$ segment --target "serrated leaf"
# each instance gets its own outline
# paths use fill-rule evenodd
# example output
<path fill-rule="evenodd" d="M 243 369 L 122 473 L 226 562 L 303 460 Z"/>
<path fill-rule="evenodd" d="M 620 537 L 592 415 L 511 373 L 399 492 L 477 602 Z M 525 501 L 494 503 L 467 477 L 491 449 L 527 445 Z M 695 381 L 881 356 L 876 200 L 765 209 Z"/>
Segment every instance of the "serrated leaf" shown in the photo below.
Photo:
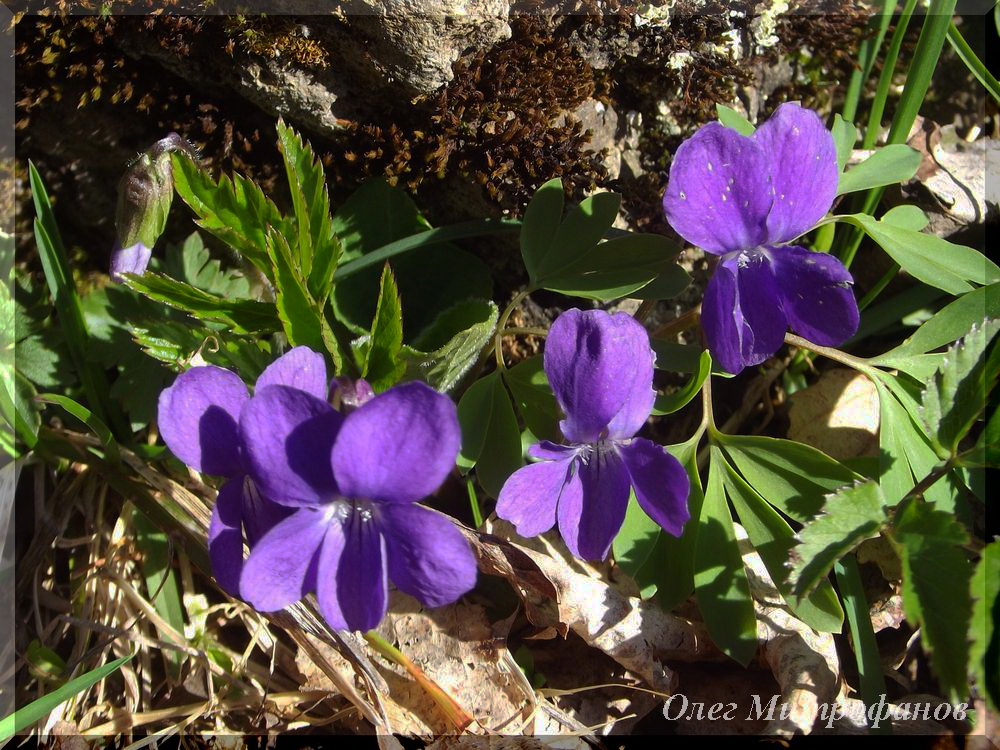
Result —
<path fill-rule="evenodd" d="M 281 328 L 275 304 L 252 300 L 227 300 L 161 274 L 147 272 L 143 275 L 125 274 L 125 282 L 127 286 L 154 300 L 191 314 L 203 321 L 214 321 L 231 325 L 236 333 L 270 333 Z"/>
<path fill-rule="evenodd" d="M 743 115 L 734 109 L 724 105 L 717 103 L 716 108 L 718 121 L 723 125 L 745 136 L 751 136 L 755 131 L 755 126 Z"/>
<path fill-rule="evenodd" d="M 404 346 L 401 353 L 407 364 L 407 376 L 421 379 L 441 391 L 448 392 L 456 386 L 477 361 L 484 346 L 491 340 L 498 321 L 499 311 L 493 302 L 477 299 L 470 299 L 453 306 L 439 315 L 437 319 L 415 339 L 415 347 Z"/>
<path fill-rule="evenodd" d="M 267 239 L 269 228 L 273 227 L 287 237 L 295 238 L 295 227 L 284 217 L 271 200 L 267 198 L 254 182 L 236 174 L 231 177 L 222 174 L 217 182 L 190 159 L 180 154 L 171 154 L 175 188 L 181 197 L 198 217 L 197 224 L 237 251 L 258 268 L 270 282 L 274 280 L 274 273 L 268 258 Z"/>
<path fill-rule="evenodd" d="M 839 113 L 834 115 L 834 122 L 831 132 L 835 142 L 839 172 L 843 172 L 850 157 L 855 143 L 857 139 L 857 130 L 853 123 L 846 120 Z"/>
<path fill-rule="evenodd" d="M 521 445 L 520 434 L 513 408 L 499 373 L 495 371 L 471 385 L 458 403 L 458 416 L 462 431 L 462 445 L 458 462 L 459 467 L 468 470 L 475 466 L 477 479 L 485 491 L 496 498 L 507 478 L 521 466 Z"/>
<path fill-rule="evenodd" d="M 849 221 L 860 227 L 896 261 L 902 269 L 927 284 L 953 294 L 961 294 L 974 288 L 973 284 L 987 285 L 1000 281 L 1000 269 L 982 253 L 972 248 L 952 243 L 938 237 L 880 221 L 865 214 L 854 214 L 837 218 Z"/>
<path fill-rule="evenodd" d="M 968 432 L 984 409 L 989 391 L 995 383 L 995 373 L 987 372 L 987 348 L 1000 329 L 1000 319 L 992 319 L 974 327 L 964 338 L 949 350 L 940 367 L 924 390 L 921 399 L 920 417 L 928 433 L 933 439 L 939 456 L 944 460 L 956 455 L 959 443 Z"/>
<path fill-rule="evenodd" d="M 520 236 L 520 243 L 522 258 L 530 278 L 536 278 L 542 261 L 554 241 L 563 218 L 564 204 L 564 192 L 561 180 L 556 178 L 545 183 L 537 190 L 526 208 L 523 218 Z"/>
<path fill-rule="evenodd" d="M 697 525 L 694 553 L 694 583 L 698 604 L 713 642 L 726 654 L 746 667 L 757 650 L 756 621 L 749 585 L 723 486 L 724 457 L 720 449 L 712 445 L 708 479 Z"/>
<path fill-rule="evenodd" d="M 209 293 L 228 299 L 250 297 L 250 284 L 242 272 L 230 269 L 224 269 L 220 261 L 212 258 L 199 233 L 194 231 L 181 245 L 171 245 L 166 248 L 163 269 L 167 275 Z"/>
<path fill-rule="evenodd" d="M 968 692 L 967 672 L 969 649 L 967 638 L 972 614 L 970 587 L 973 569 L 963 546 L 969 540 L 966 531 L 951 515 L 917 499 L 911 499 L 899 508 L 892 527 L 892 536 L 899 545 L 903 567 L 903 604 L 908 621 L 921 627 L 923 644 L 930 653 L 932 666 L 944 691 L 953 700 L 958 700 Z"/>
<path fill-rule="evenodd" d="M 328 194 L 323 166 L 308 143 L 296 132 L 279 119 L 277 126 L 279 138 L 279 148 L 282 154 L 293 202 L 293 207 L 297 225 L 297 256 L 303 277 L 307 278 L 309 291 L 318 300 L 324 300 L 329 293 L 330 287 L 340 254 L 340 245 L 334 234 Z"/>
<path fill-rule="evenodd" d="M 396 383 L 407 367 L 399 357 L 402 346 L 402 315 L 400 298 L 390 266 L 386 264 L 383 270 L 377 307 L 373 321 L 362 374 L 370 383 L 376 393 L 383 392 Z"/>
<path fill-rule="evenodd" d="M 310 294 L 298 269 L 294 266 L 290 248 L 284 236 L 273 228 L 269 233 L 267 249 L 274 271 L 275 295 L 275 306 L 283 328 L 291 346 L 307 346 L 316 351 L 328 351 L 334 362 L 334 369 L 339 371 L 342 355 L 338 344 L 322 311 Z"/>
<path fill-rule="evenodd" d="M 228 332 L 196 327 L 172 321 L 144 321 L 131 329 L 134 340 L 148 356 L 163 363 L 176 372 L 186 369 L 191 358 L 197 353 L 205 362 L 236 371 L 247 382 L 253 382 L 271 361 L 270 346 L 266 341 L 242 337 L 235 337 Z"/>
<path fill-rule="evenodd" d="M 994 712 L 1000 704 L 1000 632 L 996 627 L 996 614 L 1000 592 L 1000 541 L 995 541 L 985 547 L 971 580 L 971 594 L 974 601 L 969 633 L 971 643 L 969 657 L 969 672 L 975 677 L 980 693 L 984 695 Z"/>
<path fill-rule="evenodd" d="M 885 520 L 884 499 L 878 483 L 868 480 L 835 492 L 824 499 L 822 511 L 805 525 L 799 533 L 799 544 L 792 550 L 791 557 L 792 562 L 789 578 L 792 594 L 800 599 L 808 595 L 829 573 L 836 562 L 850 552 L 864 540 L 876 536 Z"/>
<path fill-rule="evenodd" d="M 859 164 L 843 173 L 840 177 L 837 190 L 838 195 L 904 182 L 914 176 L 921 162 L 921 154 L 911 147 L 901 144 L 891 144 L 875 150 L 873 154 Z"/>

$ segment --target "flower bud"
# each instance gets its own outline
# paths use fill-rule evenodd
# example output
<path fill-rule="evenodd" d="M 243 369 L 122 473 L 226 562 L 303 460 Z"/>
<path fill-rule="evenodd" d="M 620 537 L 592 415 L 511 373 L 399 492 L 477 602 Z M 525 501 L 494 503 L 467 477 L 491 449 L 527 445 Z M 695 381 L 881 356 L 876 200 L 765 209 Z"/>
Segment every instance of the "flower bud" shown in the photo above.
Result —
<path fill-rule="evenodd" d="M 334 379 L 331 385 L 330 403 L 337 409 L 346 414 L 356 409 L 375 396 L 370 384 L 363 377 L 353 381 L 344 375 Z"/>
<path fill-rule="evenodd" d="M 194 149 L 178 134 L 172 133 L 156 143 L 131 163 L 119 183 L 116 217 L 116 244 L 112 253 L 111 274 L 116 281 L 120 281 L 120 273 L 143 273 L 150 258 L 152 249 L 165 227 L 173 196 L 173 180 L 170 153 L 179 152 L 195 157 Z"/>

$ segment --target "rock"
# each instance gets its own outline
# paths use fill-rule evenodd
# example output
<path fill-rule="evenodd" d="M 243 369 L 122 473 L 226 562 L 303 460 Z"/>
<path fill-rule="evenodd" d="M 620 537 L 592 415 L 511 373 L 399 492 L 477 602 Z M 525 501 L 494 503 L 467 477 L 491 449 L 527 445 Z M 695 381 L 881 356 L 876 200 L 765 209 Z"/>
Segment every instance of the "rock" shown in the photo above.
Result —
<path fill-rule="evenodd" d="M 509 8 L 508 0 L 355 0 L 349 7 L 350 19 L 349 24 L 368 38 L 366 52 L 386 80 L 400 86 L 412 97 L 430 94 L 453 79 L 452 65 L 463 53 L 488 48 L 510 37 L 511 31 L 507 23 Z"/>
<path fill-rule="evenodd" d="M 795 393 L 790 397 L 788 438 L 813 446 L 838 460 L 868 455 L 877 455 L 878 447 L 879 411 L 878 395 L 874 385 L 866 376 L 853 370 L 838 368 L 824 372 L 815 384 Z"/>

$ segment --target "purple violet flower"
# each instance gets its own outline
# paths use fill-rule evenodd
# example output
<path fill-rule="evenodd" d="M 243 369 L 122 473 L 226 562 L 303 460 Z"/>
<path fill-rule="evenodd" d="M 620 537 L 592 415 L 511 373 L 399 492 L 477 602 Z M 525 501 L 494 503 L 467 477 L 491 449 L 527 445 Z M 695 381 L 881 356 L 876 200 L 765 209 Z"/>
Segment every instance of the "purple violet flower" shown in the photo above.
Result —
<path fill-rule="evenodd" d="M 151 249 L 142 243 L 138 242 L 124 249 L 116 242 L 111 255 L 109 272 L 112 280 L 119 283 L 123 281 L 123 274 L 129 273 L 140 274 L 144 273 L 151 259 Z"/>
<path fill-rule="evenodd" d="M 388 579 L 430 608 L 452 602 L 475 586 L 476 561 L 465 539 L 448 518 L 415 503 L 436 491 L 453 467 L 461 443 L 455 403 L 423 383 L 413 382 L 394 387 L 366 401 L 345 417 L 315 395 L 281 385 L 259 388 L 241 412 L 240 427 L 250 472 L 265 495 L 296 510 L 293 514 L 270 530 L 252 549 L 239 582 L 242 596 L 259 611 L 278 611 L 315 591 L 322 615 L 333 629 L 368 630 L 377 626 L 387 610 Z"/>
<path fill-rule="evenodd" d="M 785 103 L 749 138 L 716 122 L 706 124 L 676 150 L 663 203 L 668 222 L 686 241 L 722 258 L 706 290 L 702 306 L 702 325 L 711 354 L 728 372 L 738 373 L 745 367 L 762 363 L 781 347 L 787 327 L 817 344 L 837 347 L 856 332 L 860 314 L 851 287 L 854 279 L 838 258 L 787 243 L 808 231 L 829 211 L 836 195 L 838 172 L 834 140 L 816 113 L 793 103 Z"/>
<path fill-rule="evenodd" d="M 241 411 L 251 397 L 240 376 L 224 368 L 209 365 L 194 367 L 180 374 L 172 385 L 161 393 L 158 406 L 158 425 L 164 441 L 176 457 L 195 470 L 228 478 L 218 492 L 209 527 L 208 546 L 214 576 L 227 593 L 239 597 L 239 583 L 243 565 L 243 529 L 251 548 L 273 526 L 288 516 L 291 511 L 263 496 L 248 475 L 243 444 L 238 425 Z M 325 363 L 322 356 L 306 347 L 298 347 L 290 350 L 267 367 L 256 381 L 256 392 L 274 384 L 289 387 L 317 397 L 326 397 L 328 385 Z"/>
<path fill-rule="evenodd" d="M 652 386 L 654 357 L 645 328 L 628 314 L 571 309 L 560 315 L 552 325 L 545 343 L 544 370 L 565 417 L 559 425 L 569 445 L 559 445 L 545 441 L 532 445 L 527 454 L 540 462 L 527 465 L 510 476 L 501 490 L 496 509 L 497 515 L 514 523 L 522 537 L 538 536 L 557 523 L 566 545 L 577 558 L 603 560 L 623 523 L 631 490 L 642 509 L 667 532 L 679 537 L 689 516 L 687 504 L 690 480 L 681 464 L 662 447 L 646 439 L 634 437 L 650 415 L 656 394 Z"/>

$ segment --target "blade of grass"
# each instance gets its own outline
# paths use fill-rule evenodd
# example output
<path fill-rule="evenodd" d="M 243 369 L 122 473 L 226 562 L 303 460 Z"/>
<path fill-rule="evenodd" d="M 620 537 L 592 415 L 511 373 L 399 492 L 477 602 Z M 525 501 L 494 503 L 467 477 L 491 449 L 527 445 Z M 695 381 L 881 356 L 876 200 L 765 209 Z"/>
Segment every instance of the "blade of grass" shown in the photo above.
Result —
<path fill-rule="evenodd" d="M 89 348 L 89 335 L 74 281 L 45 186 L 33 163 L 29 161 L 29 175 L 36 216 L 34 230 L 39 255 L 48 287 L 61 325 L 65 333 L 65 341 L 91 410 L 122 439 L 129 434 L 128 425 L 120 411 L 114 409 L 108 398 L 110 387 L 103 371 L 87 359 L 86 354 Z"/>
<path fill-rule="evenodd" d="M 59 688 L 11 714 L 0 721 L 0 743 L 5 742 L 15 734 L 30 726 L 50 713 L 57 707 L 77 694 L 84 691 L 116 671 L 135 655 L 131 654 L 111 662 L 76 678 Z"/>
<path fill-rule="evenodd" d="M 118 446 L 113 435 L 105 423 L 90 410 L 68 397 L 57 394 L 46 393 L 37 395 L 38 401 L 54 404 L 59 406 L 88 426 L 100 440 L 105 451 L 105 457 L 112 465 L 120 463 L 120 456 Z"/>
<path fill-rule="evenodd" d="M 887 139 L 887 144 L 904 143 L 915 121 L 920 107 L 925 97 L 946 39 L 948 29 L 957 0 L 931 0 L 931 5 L 924 20 L 913 57 L 908 68 L 906 80 Z M 846 267 L 850 267 L 864 236 L 861 230 L 852 230 L 846 247 L 840 257 Z M 860 212 L 871 214 L 879 204 L 885 189 L 876 187 L 867 193 Z M 898 270 L 898 265 L 891 269 L 890 281 Z"/>
<path fill-rule="evenodd" d="M 859 46 L 859 65 L 853 72 L 848 85 L 842 110 L 842 116 L 849 122 L 854 122 L 864 86 L 870 76 L 896 6 L 895 0 L 882 0 L 878 16 L 869 20 L 869 27 L 875 27 L 875 34 L 864 39 Z"/>
<path fill-rule="evenodd" d="M 890 41 L 879 79 L 875 95 L 872 101 L 867 128 L 862 143 L 862 149 L 870 149 L 875 146 L 881 126 L 882 118 L 889 92 L 890 85 L 894 74 L 899 53 L 914 10 L 917 0 L 907 0 Z"/>
<path fill-rule="evenodd" d="M 952 47 L 971 72 L 997 102 L 1000 102 L 1000 83 L 990 72 L 985 65 L 978 57 L 969 45 L 953 20 L 948 29 L 947 38 Z"/>
<path fill-rule="evenodd" d="M 834 569 L 846 615 L 848 620 L 859 676 L 861 698 L 866 707 L 878 704 L 880 699 L 886 695 L 885 682 L 878 649 L 869 613 L 869 605 L 865 596 L 857 561 L 852 553 L 837 562 Z M 878 734 L 892 734 L 891 719 L 887 718 L 877 727 L 869 731 Z"/>

